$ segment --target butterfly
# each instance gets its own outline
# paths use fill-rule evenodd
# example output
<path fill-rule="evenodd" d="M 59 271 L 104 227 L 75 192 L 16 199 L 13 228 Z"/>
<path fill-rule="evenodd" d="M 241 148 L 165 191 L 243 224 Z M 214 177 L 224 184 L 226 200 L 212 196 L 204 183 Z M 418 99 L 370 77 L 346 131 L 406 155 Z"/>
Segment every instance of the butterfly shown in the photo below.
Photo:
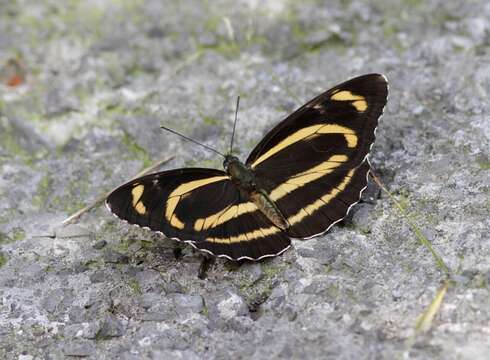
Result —
<path fill-rule="evenodd" d="M 197 249 L 215 256 L 236 260 L 258 260 L 279 255 L 291 247 L 291 239 L 306 239 L 323 234 L 345 217 L 354 204 L 358 202 L 367 184 L 370 167 L 367 157 L 375 139 L 377 124 L 387 101 L 388 85 L 386 77 L 379 74 L 367 74 L 347 81 L 319 95 L 288 116 L 265 135 L 243 163 L 231 154 L 225 155 L 224 170 L 204 168 L 184 168 L 160 172 L 140 177 L 119 187 L 107 197 L 106 205 L 113 214 L 129 223 L 153 230 L 170 238 L 187 243 Z"/>

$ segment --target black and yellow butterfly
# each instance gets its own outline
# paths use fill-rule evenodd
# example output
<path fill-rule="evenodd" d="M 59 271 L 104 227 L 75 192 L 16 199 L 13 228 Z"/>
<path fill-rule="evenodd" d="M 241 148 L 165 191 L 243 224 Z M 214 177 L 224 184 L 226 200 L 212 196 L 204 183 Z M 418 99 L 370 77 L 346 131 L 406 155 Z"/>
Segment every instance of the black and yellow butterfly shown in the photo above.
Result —
<path fill-rule="evenodd" d="M 243 164 L 236 156 L 226 155 L 224 163 L 225 171 L 203 168 L 184 168 L 147 175 L 122 185 L 108 196 L 107 205 L 114 214 L 127 222 L 159 232 L 170 238 L 183 241 L 204 252 L 234 260 L 256 260 L 281 254 L 291 246 L 291 238 L 305 239 L 325 233 L 334 224 L 344 218 L 352 206 L 358 202 L 367 184 L 367 176 L 370 168 L 367 157 L 374 140 L 378 120 L 387 101 L 387 80 L 382 74 L 368 74 L 347 81 L 321 94 L 294 112 L 276 126 L 261 140 Z"/>

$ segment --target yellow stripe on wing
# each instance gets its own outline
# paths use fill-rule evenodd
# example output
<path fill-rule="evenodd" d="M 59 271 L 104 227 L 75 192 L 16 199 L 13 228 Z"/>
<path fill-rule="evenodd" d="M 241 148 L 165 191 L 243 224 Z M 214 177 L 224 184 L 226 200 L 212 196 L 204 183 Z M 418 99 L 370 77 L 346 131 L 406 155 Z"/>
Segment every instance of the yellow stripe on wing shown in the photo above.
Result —
<path fill-rule="evenodd" d="M 251 202 L 247 202 L 236 205 L 231 206 L 220 211 L 214 214 L 204 218 L 200 218 L 195 221 L 194 226 L 194 230 L 199 231 L 206 230 L 212 227 L 215 227 L 224 223 L 232 219 L 233 218 L 247 213 L 256 211 L 258 209 L 256 205 Z"/>
<path fill-rule="evenodd" d="M 144 191 L 144 185 L 140 184 L 139 184 L 134 187 L 133 187 L 131 191 L 132 197 L 132 205 L 134 209 L 138 214 L 142 215 L 146 214 L 146 208 L 142 201 L 141 202 L 141 197 Z"/>
<path fill-rule="evenodd" d="M 356 95 L 349 91 L 345 90 L 341 91 L 339 91 L 334 93 L 331 97 L 330 99 L 332 100 L 339 101 L 350 101 L 353 107 L 354 106 L 358 112 L 364 112 L 367 108 L 368 106 L 365 97 L 364 97 L 360 95 Z"/>
<path fill-rule="evenodd" d="M 289 193 L 294 191 L 332 172 L 343 163 L 347 161 L 348 157 L 345 155 L 332 155 L 327 161 L 323 162 L 318 165 L 303 172 L 290 177 L 285 183 L 279 185 L 270 192 L 269 197 L 274 201 L 278 201 Z"/>
<path fill-rule="evenodd" d="M 344 178 L 342 182 L 338 186 L 334 188 L 329 192 L 314 202 L 306 206 L 301 209 L 295 214 L 289 217 L 288 216 L 288 221 L 291 226 L 299 222 L 319 209 L 326 204 L 327 204 L 340 193 L 343 191 L 350 182 L 353 175 L 356 169 L 352 169 Z"/>
<path fill-rule="evenodd" d="M 314 135 L 323 134 L 343 134 L 349 148 L 353 148 L 357 146 L 358 138 L 354 130 L 337 124 L 318 124 L 303 128 L 291 134 L 263 154 L 252 163 L 250 167 L 254 168 L 267 159 L 289 146 L 297 142 L 302 141 Z"/>
<path fill-rule="evenodd" d="M 231 236 L 227 238 L 220 238 L 214 237 L 205 239 L 210 242 L 217 243 L 229 244 L 246 241 L 250 241 L 262 238 L 281 232 L 282 230 L 274 226 L 267 228 L 263 228 L 234 236 Z"/>
<path fill-rule="evenodd" d="M 200 187 L 213 183 L 229 179 L 229 176 L 216 176 L 207 178 L 191 181 L 180 185 L 170 193 L 169 197 L 167 201 L 166 206 L 165 217 L 170 224 L 174 227 L 179 229 L 183 229 L 185 225 L 174 213 L 177 206 L 182 196 L 187 193 Z"/>

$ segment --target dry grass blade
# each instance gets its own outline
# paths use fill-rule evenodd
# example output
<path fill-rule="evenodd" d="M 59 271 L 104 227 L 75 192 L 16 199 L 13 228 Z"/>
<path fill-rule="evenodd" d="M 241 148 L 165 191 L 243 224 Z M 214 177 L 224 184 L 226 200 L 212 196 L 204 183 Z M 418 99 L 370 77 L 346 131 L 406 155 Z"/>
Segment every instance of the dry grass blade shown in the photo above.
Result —
<path fill-rule="evenodd" d="M 85 213 L 96 207 L 100 205 L 113 190 L 112 190 L 104 194 L 99 197 L 91 203 L 73 214 L 64 220 L 60 224 L 65 225 L 78 218 Z M 140 177 L 152 172 L 156 169 L 172 160 L 175 156 L 171 156 L 160 160 L 148 167 L 144 169 L 133 177 L 133 179 Z"/>
<path fill-rule="evenodd" d="M 414 333 L 410 337 L 406 339 L 405 344 L 405 352 L 408 353 L 413 346 L 418 335 L 425 333 L 430 330 L 431 327 L 436 314 L 438 313 L 448 289 L 449 285 L 449 281 L 445 281 L 439 289 L 430 304 L 425 311 L 421 314 L 416 323 Z"/>
<path fill-rule="evenodd" d="M 438 291 L 435 297 L 429 306 L 423 314 L 419 318 L 416 324 L 415 329 L 416 333 L 422 333 L 426 332 L 431 328 L 432 322 L 440 307 L 447 291 L 448 287 L 448 282 L 446 281 L 441 287 Z"/>
<path fill-rule="evenodd" d="M 425 246 L 429 251 L 432 255 L 437 265 L 445 274 L 448 278 L 451 274 L 451 272 L 439 254 L 435 250 L 430 242 L 420 229 L 408 214 L 403 206 L 387 189 L 382 183 L 380 179 L 371 171 L 370 172 L 371 176 L 376 183 L 390 198 L 395 204 L 402 215 L 408 223 L 410 227 L 421 244 Z"/>
<path fill-rule="evenodd" d="M 432 246 L 429 240 L 425 237 L 420 229 L 408 214 L 402 204 L 395 199 L 395 198 L 382 183 L 380 179 L 371 170 L 370 174 L 375 182 L 390 198 L 395 204 L 405 220 L 407 221 L 410 227 L 421 244 L 425 246 L 431 253 L 437 265 L 445 274 L 448 279 L 452 273 L 439 255 Z M 416 322 L 414 334 L 408 338 L 405 343 L 405 351 L 409 352 L 415 342 L 417 335 L 427 332 L 431 328 L 433 320 L 440 308 L 447 291 L 449 284 L 449 280 L 446 280 L 440 288 L 428 308 L 421 315 Z"/>

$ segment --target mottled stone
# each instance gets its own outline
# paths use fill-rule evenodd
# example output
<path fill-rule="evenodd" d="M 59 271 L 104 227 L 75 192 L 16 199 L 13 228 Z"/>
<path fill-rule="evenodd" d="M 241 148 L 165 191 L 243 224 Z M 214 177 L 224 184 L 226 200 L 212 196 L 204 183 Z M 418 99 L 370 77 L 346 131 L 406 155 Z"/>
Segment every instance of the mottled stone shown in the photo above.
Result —
<path fill-rule="evenodd" d="M 204 303 L 202 297 L 199 295 L 171 294 L 169 297 L 173 302 L 175 309 L 177 313 L 187 312 L 194 313 L 200 313 L 204 307 Z"/>
<path fill-rule="evenodd" d="M 98 270 L 94 272 L 89 276 L 91 282 L 94 283 L 98 283 L 102 282 L 107 281 L 108 277 L 107 278 L 108 272 L 104 270 Z"/>
<path fill-rule="evenodd" d="M 76 323 L 80 323 L 88 321 L 87 316 L 87 311 L 85 308 L 78 306 L 73 306 L 69 311 L 68 315 L 71 322 Z"/>
<path fill-rule="evenodd" d="M 218 1 L 196 2 L 102 0 L 87 2 L 2 2 L 0 19 L 0 359 L 58 359 L 81 357 L 97 359 L 272 359 L 488 359 L 490 259 L 488 189 L 490 122 L 489 1 L 299 1 Z M 388 104 L 376 132 L 376 140 L 369 157 L 372 169 L 390 192 L 390 196 L 370 180 L 360 203 L 327 233 L 313 239 L 292 241 L 292 248 L 279 257 L 258 262 L 234 264 L 219 258 L 210 267 L 205 280 L 197 278 L 202 256 L 189 246 L 117 220 L 104 206 L 96 206 L 64 227 L 62 221 L 160 159 L 172 155 L 175 159 L 154 171 L 188 167 L 222 168 L 222 158 L 159 128 L 163 124 L 225 153 L 229 150 L 237 94 L 242 95 L 233 151 L 242 160 L 274 125 L 308 100 L 347 78 L 370 72 L 383 72 L 391 83 Z M 447 275 L 420 239 L 423 235 L 451 271 L 449 287 L 428 332 L 416 333 L 416 322 L 432 302 Z M 162 216 L 156 196 L 152 221 Z M 175 246 L 184 248 L 179 256 L 173 255 Z"/>
<path fill-rule="evenodd" d="M 141 321 L 164 321 L 164 322 L 173 317 L 175 313 L 173 308 L 169 302 L 164 303 L 156 303 L 144 313 L 141 317 Z"/>
<path fill-rule="evenodd" d="M 142 294 L 139 300 L 139 303 L 142 308 L 147 309 L 151 308 L 151 307 L 160 302 L 162 298 L 162 294 L 152 293 L 144 293 L 146 294 Z"/>
<path fill-rule="evenodd" d="M 98 337 L 102 338 L 106 338 L 119 337 L 123 335 L 125 331 L 125 328 L 121 321 L 113 315 L 108 315 L 101 321 L 97 335 Z"/>
<path fill-rule="evenodd" d="M 74 297 L 73 291 L 70 289 L 56 289 L 49 292 L 44 298 L 42 302 L 44 308 L 47 312 L 52 313 L 59 313 L 64 312 L 68 308 L 72 301 Z"/>
<path fill-rule="evenodd" d="M 104 255 L 104 261 L 108 263 L 118 263 L 127 264 L 129 261 L 129 257 L 126 255 L 116 251 L 109 249 Z"/>
<path fill-rule="evenodd" d="M 47 117 L 52 117 L 61 115 L 66 112 L 71 111 L 75 111 L 79 109 L 79 105 L 78 100 L 69 90 L 64 87 L 58 86 L 50 86 L 45 96 L 45 113 Z"/>
<path fill-rule="evenodd" d="M 219 315 L 221 319 L 226 321 L 238 316 L 243 316 L 248 314 L 248 307 L 246 303 L 242 297 L 232 292 L 227 292 L 221 297 L 222 299 L 217 303 L 216 307 Z"/>
<path fill-rule="evenodd" d="M 86 357 L 94 354 L 95 350 L 95 345 L 93 341 L 87 340 L 72 340 L 68 342 L 63 346 L 63 351 L 66 356 Z"/>
<path fill-rule="evenodd" d="M 201 359 L 201 357 L 192 351 L 188 350 L 183 351 L 177 350 L 164 350 L 162 351 L 158 350 L 154 350 L 156 351 L 151 351 L 149 355 L 151 359 L 182 359 L 197 360 Z"/>
<path fill-rule="evenodd" d="M 93 245 L 93 247 L 94 249 L 99 250 L 103 249 L 107 244 L 107 241 L 105 240 L 101 240 L 97 242 Z"/>

